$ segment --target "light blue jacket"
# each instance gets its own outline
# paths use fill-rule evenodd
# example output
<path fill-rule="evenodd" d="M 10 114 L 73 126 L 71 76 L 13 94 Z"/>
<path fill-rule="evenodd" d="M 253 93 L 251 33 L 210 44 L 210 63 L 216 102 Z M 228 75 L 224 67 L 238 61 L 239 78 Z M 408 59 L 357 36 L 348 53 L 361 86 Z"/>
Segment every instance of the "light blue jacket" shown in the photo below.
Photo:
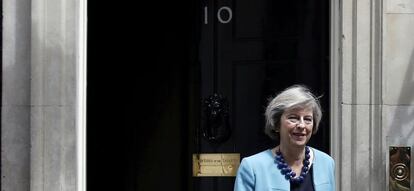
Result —
<path fill-rule="evenodd" d="M 290 191 L 290 183 L 281 173 L 275 164 L 273 155 L 271 150 L 269 149 L 259 153 L 243 159 L 239 167 L 236 178 L 235 183 L 234 191 L 272 191 L 277 190 Z M 313 178 L 315 191 L 335 191 L 334 161 L 330 156 L 316 149 L 312 148 L 314 155 L 313 164 Z"/>

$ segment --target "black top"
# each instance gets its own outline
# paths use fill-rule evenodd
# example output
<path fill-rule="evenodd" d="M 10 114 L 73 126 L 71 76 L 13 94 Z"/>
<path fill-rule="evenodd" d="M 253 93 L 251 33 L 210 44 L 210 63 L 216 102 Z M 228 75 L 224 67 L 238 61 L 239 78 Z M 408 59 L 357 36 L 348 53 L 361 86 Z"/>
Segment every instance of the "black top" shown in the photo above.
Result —
<path fill-rule="evenodd" d="M 313 178 L 313 167 L 312 165 L 308 172 L 304 180 L 301 184 L 292 184 L 291 182 L 290 190 L 293 191 L 314 191 Z"/>

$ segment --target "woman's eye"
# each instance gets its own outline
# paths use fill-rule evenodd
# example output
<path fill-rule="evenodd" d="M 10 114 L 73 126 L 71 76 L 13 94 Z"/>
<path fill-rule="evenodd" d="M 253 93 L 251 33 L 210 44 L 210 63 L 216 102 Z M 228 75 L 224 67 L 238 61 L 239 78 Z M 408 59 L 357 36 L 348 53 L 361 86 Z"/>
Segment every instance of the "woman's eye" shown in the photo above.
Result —
<path fill-rule="evenodd" d="M 305 119 L 305 123 L 309 124 L 313 123 L 313 120 L 311 119 Z"/>
<path fill-rule="evenodd" d="M 289 117 L 288 120 L 292 122 L 296 122 L 299 121 L 298 117 Z"/>
<path fill-rule="evenodd" d="M 308 125 L 309 125 L 313 123 L 313 119 L 312 117 L 308 117 L 302 118 L 298 116 L 289 116 L 287 119 L 292 123 L 299 123 L 303 118 L 303 122 Z"/>

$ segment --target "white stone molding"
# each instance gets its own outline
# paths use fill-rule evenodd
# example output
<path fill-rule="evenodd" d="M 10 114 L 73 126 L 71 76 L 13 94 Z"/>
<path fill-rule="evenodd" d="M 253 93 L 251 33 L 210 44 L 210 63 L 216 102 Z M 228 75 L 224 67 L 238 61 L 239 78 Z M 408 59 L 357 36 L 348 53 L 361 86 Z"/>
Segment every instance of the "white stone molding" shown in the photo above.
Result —
<path fill-rule="evenodd" d="M 86 0 L 31 0 L 31 80 L 30 91 L 31 99 L 30 103 L 31 107 L 30 130 L 31 150 L 30 159 L 31 163 L 30 186 L 30 191 L 79 190 L 85 190 L 85 117 L 86 69 L 86 28 L 81 28 L 86 26 Z"/>
<path fill-rule="evenodd" d="M 3 0 L 3 32 L 2 93 L 2 116 L 1 120 L 2 134 L 2 182 L 1 180 L 2 190 L 60 191 L 86 191 L 86 58 L 86 8 L 87 0 Z"/>
<path fill-rule="evenodd" d="M 337 190 L 382 190 L 385 186 L 385 155 L 383 151 L 382 114 L 382 0 L 355 0 L 347 1 L 333 0 L 331 4 L 331 116 L 331 152 L 336 162 Z"/>
<path fill-rule="evenodd" d="M 77 15 L 79 16 L 77 20 L 78 24 L 77 25 L 77 62 L 76 66 L 77 82 L 76 111 L 77 116 L 76 117 L 76 127 L 77 131 L 76 135 L 77 139 L 76 143 L 77 147 L 77 191 L 86 191 L 86 112 L 87 80 L 87 0 L 79 0 L 78 11 Z"/>

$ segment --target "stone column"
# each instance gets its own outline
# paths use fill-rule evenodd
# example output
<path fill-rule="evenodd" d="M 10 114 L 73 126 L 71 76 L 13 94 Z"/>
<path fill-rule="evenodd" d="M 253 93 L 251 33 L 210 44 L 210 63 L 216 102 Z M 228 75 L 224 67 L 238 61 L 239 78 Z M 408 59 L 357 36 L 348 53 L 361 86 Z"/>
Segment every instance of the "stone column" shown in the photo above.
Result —
<path fill-rule="evenodd" d="M 382 111 L 383 107 L 383 73 L 382 44 L 383 40 L 382 33 L 382 1 L 363 0 L 341 1 L 334 0 L 332 4 L 332 52 L 331 105 L 332 153 L 336 162 L 337 190 L 384 190 L 386 174 L 385 152 Z"/>
<path fill-rule="evenodd" d="M 332 48 L 332 115 L 332 152 L 337 164 L 337 174 L 338 190 L 389 190 L 389 146 L 406 146 L 414 148 L 414 42 L 411 37 L 414 32 L 414 2 L 406 0 L 381 0 L 377 1 L 367 0 L 338 1 L 334 0 L 332 6 L 333 13 Z M 414 177 L 413 169 L 410 177 Z"/>
<path fill-rule="evenodd" d="M 80 17 L 82 1 L 64 0 L 32 0 L 31 41 L 31 137 L 31 191 L 80 190 L 78 186 L 79 180 L 78 166 L 85 162 L 80 160 L 78 149 L 83 147 L 77 147 L 79 131 L 84 131 L 80 125 L 79 121 L 82 116 L 78 115 L 81 107 L 79 99 L 83 99 L 81 93 L 83 87 L 79 82 L 84 74 L 80 73 L 82 54 L 84 50 L 80 38 L 84 37 L 82 31 L 82 21 Z"/>
<path fill-rule="evenodd" d="M 58 190 L 85 190 L 85 110 L 86 28 L 86 0 L 16 0 L 4 0 L 3 50 L 2 117 L 2 189 L 9 190 L 53 191 Z"/>
<path fill-rule="evenodd" d="M 30 23 L 31 13 L 30 0 L 3 0 L 3 25 L 2 32 L 3 38 L 2 51 L 3 55 L 2 66 L 2 90 L 1 125 L 1 175 L 2 173 L 1 184 L 2 190 L 9 191 L 15 191 L 30 190 L 30 94 L 31 89 L 30 84 L 31 67 L 30 66 Z"/>

